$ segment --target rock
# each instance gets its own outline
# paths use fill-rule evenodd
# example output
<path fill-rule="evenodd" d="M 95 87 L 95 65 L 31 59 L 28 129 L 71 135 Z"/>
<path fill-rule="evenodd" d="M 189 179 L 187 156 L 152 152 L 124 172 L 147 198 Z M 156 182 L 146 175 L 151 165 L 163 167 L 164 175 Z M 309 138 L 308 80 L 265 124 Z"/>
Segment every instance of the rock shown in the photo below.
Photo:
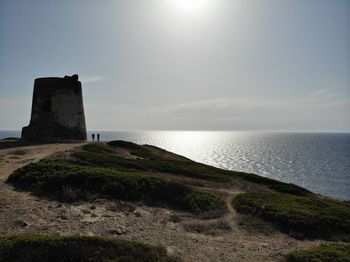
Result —
<path fill-rule="evenodd" d="M 140 208 L 136 208 L 133 212 L 133 214 L 137 217 L 146 217 L 150 215 L 151 213 L 145 210 Z"/>
<path fill-rule="evenodd" d="M 91 212 L 91 211 L 87 209 L 83 209 L 80 211 L 84 214 L 90 214 Z"/>
<path fill-rule="evenodd" d="M 175 223 L 179 223 L 181 220 L 182 219 L 178 216 L 174 214 L 173 214 L 169 216 L 169 221 Z"/>
<path fill-rule="evenodd" d="M 24 227 L 28 226 L 28 223 L 22 220 L 18 219 L 14 221 L 14 225 L 18 227 Z"/>
<path fill-rule="evenodd" d="M 175 246 L 167 246 L 165 247 L 168 254 L 172 256 L 173 256 L 177 253 L 176 252 L 177 247 Z"/>
<path fill-rule="evenodd" d="M 125 227 L 118 225 L 120 226 L 117 226 L 109 230 L 109 233 L 118 235 L 122 235 L 127 233 L 128 231 Z"/>
<path fill-rule="evenodd" d="M 169 224 L 168 222 L 168 227 L 172 230 L 176 230 L 176 226 L 175 223 L 171 222 Z"/>
<path fill-rule="evenodd" d="M 60 218 L 63 220 L 68 220 L 68 216 L 64 214 L 60 214 L 59 217 Z"/>
<path fill-rule="evenodd" d="M 173 214 L 173 212 L 169 210 L 166 209 L 162 211 L 165 215 L 170 216 L 174 215 Z"/>

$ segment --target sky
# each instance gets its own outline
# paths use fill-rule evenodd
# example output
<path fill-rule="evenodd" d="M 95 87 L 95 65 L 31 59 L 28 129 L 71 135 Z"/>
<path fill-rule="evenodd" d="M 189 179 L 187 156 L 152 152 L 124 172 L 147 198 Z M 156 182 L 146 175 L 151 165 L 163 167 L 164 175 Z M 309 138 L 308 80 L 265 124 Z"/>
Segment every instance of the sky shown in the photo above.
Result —
<path fill-rule="evenodd" d="M 244 130 L 350 132 L 350 0 L 98 0 L 0 0 L 0 130 L 18 130 L 29 124 L 34 78 L 78 74 L 82 83 L 87 128 L 91 130 Z"/>

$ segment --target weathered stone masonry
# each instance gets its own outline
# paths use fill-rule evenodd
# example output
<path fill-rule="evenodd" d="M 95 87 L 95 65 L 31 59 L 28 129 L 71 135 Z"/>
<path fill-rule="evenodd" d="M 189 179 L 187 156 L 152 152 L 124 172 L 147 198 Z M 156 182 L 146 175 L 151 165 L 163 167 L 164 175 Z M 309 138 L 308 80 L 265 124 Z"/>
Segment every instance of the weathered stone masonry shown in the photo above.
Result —
<path fill-rule="evenodd" d="M 86 127 L 83 103 L 81 82 L 78 79 L 78 75 L 73 75 L 72 77 L 66 76 L 64 78 L 54 77 L 41 78 L 35 79 L 32 106 L 31 118 L 29 126 L 23 127 L 22 132 L 22 139 L 32 141 L 82 141 L 86 140 Z"/>

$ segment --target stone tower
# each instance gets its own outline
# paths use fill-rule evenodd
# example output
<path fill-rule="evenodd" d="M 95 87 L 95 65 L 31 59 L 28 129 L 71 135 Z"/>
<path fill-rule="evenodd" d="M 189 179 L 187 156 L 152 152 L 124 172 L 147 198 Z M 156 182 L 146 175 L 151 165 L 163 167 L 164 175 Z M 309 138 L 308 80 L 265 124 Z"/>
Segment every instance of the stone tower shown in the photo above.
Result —
<path fill-rule="evenodd" d="M 82 141 L 86 140 L 86 127 L 83 103 L 81 82 L 78 79 L 78 75 L 70 76 L 65 76 L 64 78 L 54 77 L 41 78 L 35 79 L 34 86 L 31 117 L 29 126 L 23 127 L 22 132 L 22 139 L 32 141 Z"/>

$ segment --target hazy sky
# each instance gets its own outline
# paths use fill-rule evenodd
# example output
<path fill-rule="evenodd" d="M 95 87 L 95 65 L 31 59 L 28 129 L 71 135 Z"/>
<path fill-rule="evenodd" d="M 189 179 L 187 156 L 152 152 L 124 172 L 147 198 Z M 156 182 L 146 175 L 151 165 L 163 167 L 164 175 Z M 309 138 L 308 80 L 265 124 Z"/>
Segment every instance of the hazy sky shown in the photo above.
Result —
<path fill-rule="evenodd" d="M 83 88 L 87 129 L 212 130 L 297 130 L 320 131 L 350 131 L 350 0 L 98 0 L 51 0 L 0 0 L 0 129 L 19 129 L 29 123 L 34 79 L 38 77 L 79 74 Z"/>

